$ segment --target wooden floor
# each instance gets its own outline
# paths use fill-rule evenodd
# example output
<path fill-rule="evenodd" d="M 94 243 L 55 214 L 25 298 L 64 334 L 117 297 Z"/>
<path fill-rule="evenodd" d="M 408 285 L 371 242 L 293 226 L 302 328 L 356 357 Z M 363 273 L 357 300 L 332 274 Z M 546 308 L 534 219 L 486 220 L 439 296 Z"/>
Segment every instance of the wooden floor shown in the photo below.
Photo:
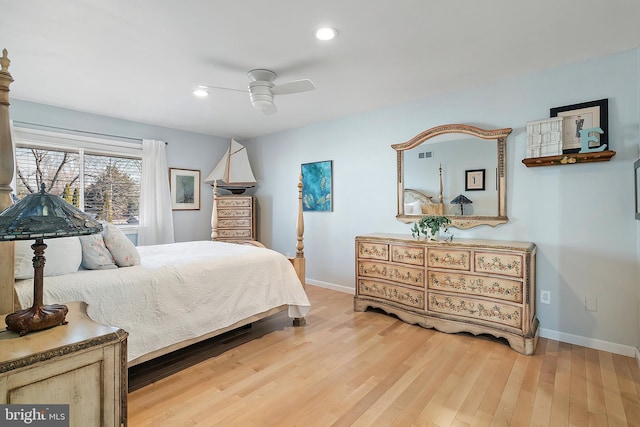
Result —
<path fill-rule="evenodd" d="M 280 315 L 201 347 L 179 358 L 175 373 L 146 386 L 149 371 L 131 372 L 131 386 L 137 389 L 129 393 L 129 426 L 416 426 L 640 426 L 640 370 L 635 359 L 541 338 L 535 356 L 521 356 L 501 341 L 462 334 L 450 335 L 406 324 L 393 317 L 376 312 L 357 313 L 352 310 L 352 295 L 310 286 L 307 291 L 313 304 L 306 327 L 294 328 L 287 317 Z M 170 374 L 172 362 L 167 361 L 157 369 Z"/>

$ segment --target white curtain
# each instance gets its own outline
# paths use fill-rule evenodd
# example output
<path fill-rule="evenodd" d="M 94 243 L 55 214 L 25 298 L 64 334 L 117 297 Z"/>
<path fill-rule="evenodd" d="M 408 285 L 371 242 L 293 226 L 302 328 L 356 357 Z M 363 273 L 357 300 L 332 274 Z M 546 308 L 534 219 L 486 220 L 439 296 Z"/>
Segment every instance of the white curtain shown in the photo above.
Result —
<path fill-rule="evenodd" d="M 171 243 L 175 242 L 174 237 L 173 221 L 165 147 L 165 142 L 154 140 L 143 140 L 142 147 L 142 175 L 140 205 L 140 227 L 137 241 L 140 246 Z"/>

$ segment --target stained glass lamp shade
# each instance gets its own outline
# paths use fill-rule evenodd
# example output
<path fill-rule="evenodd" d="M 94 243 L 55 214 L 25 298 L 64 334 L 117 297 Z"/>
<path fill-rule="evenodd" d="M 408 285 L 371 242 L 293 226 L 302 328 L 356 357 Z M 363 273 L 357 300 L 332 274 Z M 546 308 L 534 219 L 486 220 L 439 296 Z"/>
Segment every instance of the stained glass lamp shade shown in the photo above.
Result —
<path fill-rule="evenodd" d="M 460 194 L 449 203 L 452 204 L 459 204 L 460 206 L 461 211 L 461 215 L 464 215 L 463 208 L 465 204 L 472 204 L 472 201 L 465 196 L 461 194 Z"/>
<path fill-rule="evenodd" d="M 46 193 L 42 183 L 40 192 L 27 195 L 16 203 L 0 213 L 0 242 L 19 240 L 28 240 L 35 239 L 35 243 L 31 246 L 34 251 L 33 265 L 34 269 L 34 300 L 32 308 L 19 310 L 6 317 L 7 330 L 18 332 L 21 336 L 33 331 L 44 329 L 62 324 L 66 324 L 65 317 L 68 311 L 66 306 L 57 304 L 44 306 L 43 301 L 43 277 L 45 261 L 44 252 L 47 246 L 44 242 L 45 239 L 96 234 L 102 231 L 103 227 L 100 223 L 64 200 L 59 196 Z"/>

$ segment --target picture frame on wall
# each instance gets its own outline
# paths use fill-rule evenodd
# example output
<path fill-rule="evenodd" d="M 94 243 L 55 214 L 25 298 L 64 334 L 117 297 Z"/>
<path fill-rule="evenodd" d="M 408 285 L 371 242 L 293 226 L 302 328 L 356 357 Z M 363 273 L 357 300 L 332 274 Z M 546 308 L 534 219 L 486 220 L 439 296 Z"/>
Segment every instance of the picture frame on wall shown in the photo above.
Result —
<path fill-rule="evenodd" d="M 634 162 L 634 174 L 635 186 L 634 184 L 635 190 L 635 219 L 640 221 L 640 158 Z"/>
<path fill-rule="evenodd" d="M 169 175 L 171 200 L 172 206 L 172 210 L 200 210 L 200 170 L 196 170 L 175 168 L 169 168 Z"/>
<path fill-rule="evenodd" d="M 601 99 L 599 100 L 553 108 L 550 109 L 550 117 L 563 117 L 562 149 L 563 154 L 572 153 L 578 153 L 581 149 L 580 129 L 602 128 L 603 134 L 595 134 L 595 141 L 589 141 L 589 148 L 597 148 L 608 143 L 608 99 Z"/>
<path fill-rule="evenodd" d="M 333 211 L 333 205 L 332 200 L 333 192 L 332 185 L 333 181 L 332 172 L 332 160 L 322 161 L 302 164 L 301 168 L 303 188 L 302 191 L 302 199 L 303 211 L 320 211 L 329 212 Z"/>
<path fill-rule="evenodd" d="M 485 169 L 476 169 L 474 170 L 465 170 L 465 191 L 485 191 Z"/>

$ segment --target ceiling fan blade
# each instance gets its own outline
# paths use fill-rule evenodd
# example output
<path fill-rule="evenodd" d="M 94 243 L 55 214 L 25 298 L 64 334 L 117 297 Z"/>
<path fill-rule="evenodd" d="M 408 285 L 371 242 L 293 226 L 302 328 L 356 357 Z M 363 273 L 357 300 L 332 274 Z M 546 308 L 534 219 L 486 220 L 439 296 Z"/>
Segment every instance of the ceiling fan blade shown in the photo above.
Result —
<path fill-rule="evenodd" d="M 316 88 L 314 84 L 311 80 L 307 79 L 299 80 L 274 86 L 271 90 L 274 95 L 278 95 L 298 93 L 303 92 L 314 90 Z"/>
<path fill-rule="evenodd" d="M 249 91 L 245 89 L 239 89 L 224 87 L 213 86 L 205 85 L 200 85 L 199 88 L 208 89 L 214 89 L 221 90 L 234 91 L 239 92 L 248 93 Z"/>

